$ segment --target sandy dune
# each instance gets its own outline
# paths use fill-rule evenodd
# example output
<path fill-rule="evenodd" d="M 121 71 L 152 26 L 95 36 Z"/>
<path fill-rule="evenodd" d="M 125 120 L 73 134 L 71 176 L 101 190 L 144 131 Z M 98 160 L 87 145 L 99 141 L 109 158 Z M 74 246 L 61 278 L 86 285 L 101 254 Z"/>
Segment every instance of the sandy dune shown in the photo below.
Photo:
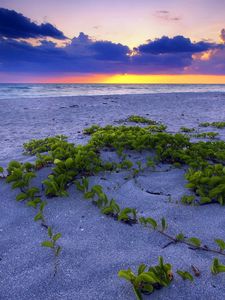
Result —
<path fill-rule="evenodd" d="M 158 256 L 162 255 L 166 261 L 172 264 L 174 269 L 184 269 L 190 271 L 192 263 L 200 269 L 202 275 L 192 283 L 184 281 L 177 276 L 169 287 L 155 292 L 145 299 L 183 299 L 187 300 L 214 299 L 225 299 L 225 275 L 221 274 L 215 277 L 210 272 L 210 265 L 215 255 L 207 252 L 190 250 L 184 245 L 176 244 L 163 249 L 168 240 L 155 232 L 151 232 L 139 225 L 131 226 L 117 222 L 103 215 L 72 186 L 68 189 L 71 195 L 67 198 L 58 198 L 48 199 L 46 210 L 47 217 L 54 230 L 62 233 L 61 244 L 63 248 L 60 258 L 60 266 L 56 278 L 52 277 L 53 268 L 51 252 L 39 245 L 46 237 L 46 230 L 32 220 L 36 212 L 22 203 L 15 202 L 17 191 L 11 189 L 10 185 L 0 180 L 0 296 L 0 300 L 26 300 L 30 299 L 65 300 L 130 300 L 135 299 L 130 285 L 116 275 L 120 269 L 131 267 L 136 270 L 139 263 L 156 264 Z M 225 121 L 225 94 L 207 93 L 181 93 L 175 94 L 110 96 L 70 97 L 36 99 L 0 100 L 0 166 L 6 167 L 9 161 L 13 159 L 24 161 L 34 158 L 22 155 L 22 144 L 32 138 L 40 138 L 57 134 L 65 134 L 75 143 L 85 143 L 89 137 L 82 135 L 82 129 L 93 124 L 105 125 L 114 124 L 132 114 L 139 114 L 164 123 L 168 126 L 168 131 L 177 132 L 181 126 L 197 127 L 200 122 Z M 111 174 L 98 175 L 90 178 L 90 184 L 101 184 L 108 195 L 114 197 L 122 207 L 128 206 L 136 208 L 140 216 L 150 216 L 158 220 L 164 216 L 169 224 L 168 231 L 175 234 L 182 231 L 185 235 L 199 237 L 206 245 L 213 246 L 215 238 L 225 239 L 225 229 L 224 207 L 216 204 L 201 206 L 184 206 L 179 201 L 182 195 L 188 193 L 185 187 L 184 170 L 160 165 L 155 172 L 146 171 L 141 173 L 136 180 L 123 180 L 128 175 L 127 171 Z M 40 182 L 50 170 L 40 170 L 36 182 Z M 225 129 L 212 131 L 219 131 L 221 139 L 225 139 Z M 111 153 L 104 153 L 107 159 Z M 219 258 L 225 265 L 225 258 Z"/>

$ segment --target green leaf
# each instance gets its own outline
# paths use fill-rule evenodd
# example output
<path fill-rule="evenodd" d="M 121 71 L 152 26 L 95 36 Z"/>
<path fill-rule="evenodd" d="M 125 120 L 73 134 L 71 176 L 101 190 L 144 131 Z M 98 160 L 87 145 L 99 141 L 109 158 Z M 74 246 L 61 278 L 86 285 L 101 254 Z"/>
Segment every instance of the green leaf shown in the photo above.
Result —
<path fill-rule="evenodd" d="M 77 189 L 80 191 L 84 192 L 85 191 L 85 187 L 78 181 L 76 181 L 75 184 Z"/>
<path fill-rule="evenodd" d="M 102 208 L 101 211 L 103 214 L 107 215 L 111 213 L 113 213 L 113 208 L 111 207 L 104 207 L 106 208 Z"/>
<path fill-rule="evenodd" d="M 187 240 L 193 245 L 197 247 L 200 247 L 201 246 L 201 242 L 198 238 L 192 237 Z"/>
<path fill-rule="evenodd" d="M 165 219 L 164 216 L 161 220 L 162 230 L 165 231 L 167 227 L 167 224 Z"/>
<path fill-rule="evenodd" d="M 40 212 L 34 217 L 34 221 L 43 220 L 44 219 L 42 213 Z"/>
<path fill-rule="evenodd" d="M 163 268 L 164 264 L 163 258 L 164 257 L 160 256 L 158 258 L 160 268 L 164 269 Z"/>
<path fill-rule="evenodd" d="M 69 169 L 72 167 L 73 163 L 74 162 L 72 158 L 68 158 L 65 162 L 66 168 Z"/>
<path fill-rule="evenodd" d="M 83 181 L 83 185 L 85 189 L 85 191 L 88 191 L 89 186 L 89 182 L 88 178 L 83 178 L 82 183 Z"/>
<path fill-rule="evenodd" d="M 120 208 L 118 204 L 116 203 L 114 199 L 113 198 L 110 202 L 110 206 L 112 207 L 114 212 L 118 214 L 120 212 Z"/>
<path fill-rule="evenodd" d="M 61 239 L 62 234 L 61 236 L 61 233 L 58 233 L 53 236 L 53 241 L 55 241 L 56 242 L 60 237 Z"/>
<path fill-rule="evenodd" d="M 121 278 L 123 278 L 129 281 L 131 281 L 132 277 L 132 275 L 131 271 L 124 270 L 120 270 L 118 273 L 118 276 Z M 135 276 L 134 273 L 133 276 Z"/>
<path fill-rule="evenodd" d="M 219 247 L 222 252 L 225 248 L 225 242 L 221 239 L 215 239 L 215 241 Z"/>
<path fill-rule="evenodd" d="M 48 228 L 48 236 L 51 238 L 53 234 L 52 235 L 52 230 L 50 226 Z"/>
<path fill-rule="evenodd" d="M 180 234 L 176 235 L 175 239 L 178 241 L 183 241 L 185 237 L 184 237 L 183 233 L 178 233 Z"/>
<path fill-rule="evenodd" d="M 144 272 L 147 266 L 145 264 L 141 264 L 138 269 L 138 275 L 139 275 Z"/>
<path fill-rule="evenodd" d="M 3 173 L 4 171 L 3 167 L 0 166 L 0 173 Z"/>
<path fill-rule="evenodd" d="M 54 164 L 57 164 L 63 162 L 61 160 L 57 159 L 55 159 L 54 162 Z"/>
<path fill-rule="evenodd" d="M 216 275 L 217 274 L 224 272 L 225 272 L 225 265 L 220 264 L 218 257 L 217 259 L 216 257 L 213 261 L 213 263 L 211 267 L 211 270 L 212 274 Z"/>
<path fill-rule="evenodd" d="M 41 243 L 41 246 L 45 247 L 54 248 L 54 246 L 52 242 L 50 241 L 45 241 Z"/>
<path fill-rule="evenodd" d="M 154 291 L 154 287 L 150 284 L 144 284 L 144 287 L 140 290 L 144 293 L 148 293 L 149 294 L 153 292 Z"/>
<path fill-rule="evenodd" d="M 17 201 L 22 201 L 28 198 L 28 195 L 25 193 L 21 193 L 17 195 L 16 198 Z"/>
<path fill-rule="evenodd" d="M 121 212 L 120 213 L 118 217 L 118 221 L 125 221 L 129 219 L 129 215 L 128 217 L 127 213 L 124 213 L 123 211 Z"/>
<path fill-rule="evenodd" d="M 97 194 L 97 195 L 101 195 L 103 193 L 102 188 L 102 186 L 98 185 L 94 185 L 91 190 L 93 192 Z"/>
<path fill-rule="evenodd" d="M 137 276 L 136 281 L 137 285 L 138 284 L 142 282 L 152 283 L 156 283 L 155 276 L 153 275 L 152 277 L 151 274 L 146 272 L 147 273 L 141 273 L 141 274 Z"/>
<path fill-rule="evenodd" d="M 34 200 L 29 201 L 27 202 L 27 206 L 33 207 L 36 208 L 37 206 L 37 205 Z"/>
<path fill-rule="evenodd" d="M 36 194 L 40 192 L 39 188 L 35 187 L 31 187 L 31 188 L 27 190 L 27 195 L 29 195 L 29 197 L 33 199 L 35 195 Z"/>
<path fill-rule="evenodd" d="M 213 261 L 213 263 L 211 267 L 211 270 L 212 274 L 216 275 L 216 274 L 220 273 L 218 271 L 219 262 L 218 258 L 215 258 Z"/>
<path fill-rule="evenodd" d="M 176 273 L 180 276 L 182 276 L 180 277 L 184 280 L 188 280 L 192 281 L 195 279 L 193 277 L 189 272 L 185 271 L 177 270 Z"/>
<path fill-rule="evenodd" d="M 146 217 L 146 223 L 148 223 L 154 228 L 152 229 L 156 229 L 158 225 L 156 221 L 152 218 L 148 217 L 147 219 Z"/>
<path fill-rule="evenodd" d="M 47 203 L 45 202 L 41 202 L 40 207 L 40 211 L 43 212 L 44 208 L 45 207 Z"/>
<path fill-rule="evenodd" d="M 208 197 L 201 197 L 200 199 L 200 203 L 203 204 L 209 203 L 212 202 L 212 201 L 213 200 Z"/>
<path fill-rule="evenodd" d="M 85 198 L 88 199 L 92 199 L 94 196 L 94 192 L 92 191 L 88 191 L 90 192 L 86 192 L 84 195 Z"/>
<path fill-rule="evenodd" d="M 39 198 L 34 198 L 36 199 L 27 202 L 27 205 L 32 207 L 37 208 L 37 205 L 43 201 Z"/>
<path fill-rule="evenodd" d="M 23 177 L 24 181 L 26 184 L 28 186 L 31 179 L 36 177 L 35 173 L 31 172 L 27 172 L 29 173 L 25 173 L 25 175 Z"/>

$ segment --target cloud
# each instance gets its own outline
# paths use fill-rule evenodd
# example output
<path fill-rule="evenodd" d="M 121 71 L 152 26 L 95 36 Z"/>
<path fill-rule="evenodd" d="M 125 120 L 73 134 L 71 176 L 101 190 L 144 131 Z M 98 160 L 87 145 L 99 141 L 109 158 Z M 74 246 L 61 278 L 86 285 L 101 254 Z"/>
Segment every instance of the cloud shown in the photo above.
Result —
<path fill-rule="evenodd" d="M 212 48 L 207 51 L 195 54 L 192 56 L 193 58 L 192 64 L 188 67 L 185 68 L 185 73 L 198 74 L 202 74 L 225 75 L 225 29 L 222 29 L 220 34 L 220 38 L 222 42 L 222 44 L 218 44 L 217 46 Z"/>
<path fill-rule="evenodd" d="M 49 73 L 56 72 L 79 72 L 84 73 L 88 72 L 97 73 L 107 73 L 120 72 L 125 68 L 129 58 L 126 53 L 130 50 L 127 46 L 106 41 L 95 41 L 83 33 L 80 33 L 80 35 L 72 40 L 70 44 L 63 47 L 57 47 L 56 43 L 42 40 L 38 46 L 34 46 L 27 42 L 17 40 L 0 38 L 0 71 L 27 72 L 31 73 L 38 72 L 45 72 Z"/>
<path fill-rule="evenodd" d="M 223 43 L 225 44 L 225 29 L 222 29 L 220 34 L 220 38 Z"/>
<path fill-rule="evenodd" d="M 145 53 L 159 54 L 168 53 L 193 53 L 205 51 L 209 50 L 210 48 L 214 46 L 212 43 L 210 43 L 202 41 L 196 43 L 192 43 L 190 39 L 182 36 L 176 36 L 172 38 L 166 37 L 168 36 L 163 36 L 162 38 L 154 40 L 155 41 L 150 41 L 146 44 L 140 45 L 138 48 L 139 51 Z"/>
<path fill-rule="evenodd" d="M 212 74 L 225 74 L 225 45 L 212 43 L 208 41 L 193 42 L 188 38 L 181 36 L 170 37 L 164 36 L 158 39 L 150 40 L 134 49 L 130 49 L 128 46 L 110 41 L 100 40 L 95 40 L 89 36 L 82 32 L 76 37 L 59 46 L 56 42 L 52 42 L 41 38 L 50 36 L 59 39 L 63 39 L 64 35 L 50 23 L 38 25 L 32 22 L 27 18 L 16 12 L 3 9 L 0 9 L 0 71 L 3 75 L 4 72 L 18 73 L 54 75 L 60 75 L 66 73 L 76 74 L 77 73 L 98 73 L 119 74 L 124 73 L 147 74 L 166 74 L 201 73 L 212 72 Z M 33 36 L 39 42 L 31 44 L 28 39 Z M 222 30 L 220 37 L 224 42 L 225 30 Z M 161 13 L 166 15 L 168 11 L 161 11 Z M 1 17 L 2 13 L 10 18 Z"/>
<path fill-rule="evenodd" d="M 155 12 L 154 16 L 159 19 L 166 21 L 179 21 L 182 19 L 180 18 L 182 17 L 174 16 L 169 12 L 171 11 L 165 10 L 159 10 Z"/>
<path fill-rule="evenodd" d="M 13 10 L 9 10 L 4 8 L 0 8 L 0 36 L 8 38 L 31 38 L 46 37 L 50 37 L 58 39 L 65 39 L 64 34 L 50 23 L 43 23 L 39 25 L 33 22 L 28 18 L 17 12 Z"/>
<path fill-rule="evenodd" d="M 172 46 L 154 47 L 150 49 L 140 46 L 134 56 L 131 56 L 131 51 L 128 46 L 107 41 L 96 41 L 92 39 L 87 35 L 80 33 L 79 36 L 72 39 L 70 44 L 63 47 L 58 47 L 55 43 L 44 40 L 43 39 L 37 47 L 24 41 L 20 41 L 12 39 L 0 39 L 0 71 L 35 72 L 43 72 L 47 73 L 58 72 L 101 73 L 168 73 L 173 72 L 178 73 L 182 73 L 184 68 L 190 66 L 193 60 L 192 55 L 194 51 L 183 51 L 183 49 L 172 51 Z M 154 44 L 156 42 L 150 42 L 151 48 Z M 197 46 L 196 51 L 200 50 Z"/>
<path fill-rule="evenodd" d="M 123 60 L 126 58 L 127 58 L 127 54 L 130 52 L 129 47 L 123 45 L 119 43 L 120 44 L 116 44 L 112 42 L 108 41 L 99 41 L 95 42 L 89 47 L 96 53 L 94 57 L 99 60 L 108 60 L 112 61 Z"/>
<path fill-rule="evenodd" d="M 103 26 L 97 25 L 96 25 L 92 27 L 93 29 L 98 30 Z"/>
<path fill-rule="evenodd" d="M 225 47 L 221 47 L 216 49 L 207 51 L 208 52 L 203 53 L 203 55 L 194 57 L 192 64 L 189 67 L 185 68 L 185 73 L 194 74 L 202 74 L 225 75 Z"/>

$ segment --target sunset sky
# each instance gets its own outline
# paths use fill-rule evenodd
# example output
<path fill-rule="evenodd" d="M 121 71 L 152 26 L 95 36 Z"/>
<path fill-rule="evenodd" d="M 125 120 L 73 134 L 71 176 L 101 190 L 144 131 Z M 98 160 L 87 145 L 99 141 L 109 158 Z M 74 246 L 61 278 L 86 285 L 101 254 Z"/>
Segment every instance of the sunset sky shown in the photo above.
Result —
<path fill-rule="evenodd" d="M 54 0 L 37 1 L 25 0 L 0 0 L 0 82 L 74 82 L 83 83 L 87 82 L 100 83 L 225 83 L 225 0 L 191 0 L 187 1 L 177 0 L 141 0 L 137 1 L 129 0 L 103 0 L 66 0 L 62 1 Z"/>

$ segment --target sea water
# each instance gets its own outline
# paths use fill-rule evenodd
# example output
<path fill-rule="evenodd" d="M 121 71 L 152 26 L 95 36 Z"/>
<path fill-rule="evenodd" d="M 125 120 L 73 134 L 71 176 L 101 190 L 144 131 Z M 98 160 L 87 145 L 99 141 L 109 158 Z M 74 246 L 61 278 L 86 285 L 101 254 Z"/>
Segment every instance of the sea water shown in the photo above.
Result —
<path fill-rule="evenodd" d="M 225 92 L 225 84 L 209 84 L 211 85 L 203 84 L 204 85 L 198 84 L 12 84 L 0 83 L 0 99 L 32 98 L 43 97 L 51 97 L 74 96 L 97 95 L 112 95 L 135 94 L 170 93 L 202 92 Z"/>

